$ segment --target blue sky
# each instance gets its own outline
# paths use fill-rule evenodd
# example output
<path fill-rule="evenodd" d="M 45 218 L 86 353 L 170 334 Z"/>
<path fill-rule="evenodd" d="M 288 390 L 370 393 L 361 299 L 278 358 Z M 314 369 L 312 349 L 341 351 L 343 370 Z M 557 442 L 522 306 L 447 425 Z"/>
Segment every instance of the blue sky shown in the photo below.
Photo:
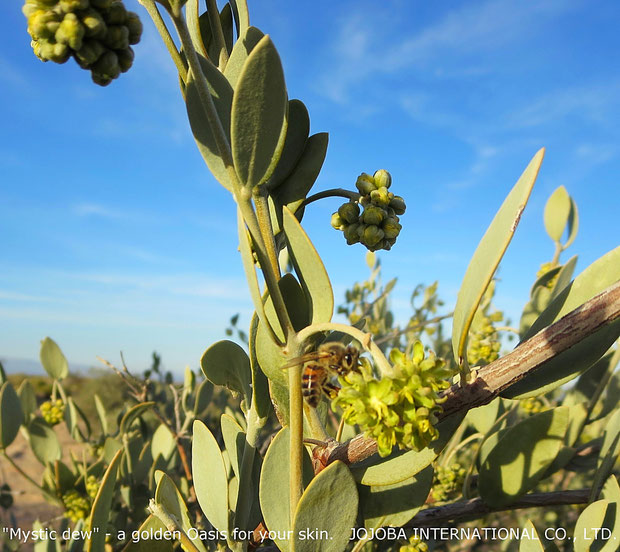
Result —
<path fill-rule="evenodd" d="M 620 4 L 613 0 L 507 0 L 428 2 L 406 0 L 272 1 L 249 0 L 252 23 L 271 35 L 281 55 L 290 98 L 301 98 L 309 108 L 313 132 L 326 131 L 331 135 L 328 156 L 316 188 L 353 187 L 357 174 L 383 168 L 393 173 L 393 190 L 408 201 L 401 235 L 393 251 L 381 254 L 386 279 L 399 276 L 393 306 L 401 319 L 407 316 L 408 297 L 415 285 L 440 280 L 439 292 L 451 308 L 470 257 L 501 202 L 536 151 L 543 145 L 548 151 L 529 205 L 501 269 L 496 304 L 517 319 L 539 264 L 550 259 L 554 250 L 541 225 L 546 197 L 562 184 L 579 204 L 580 234 L 568 254 L 579 254 L 578 272 L 618 244 L 620 149 Z M 0 268 L 0 355 L 10 370 L 14 359 L 37 359 L 40 338 L 54 337 L 74 365 L 93 365 L 97 354 L 117 363 L 121 349 L 131 369 L 146 368 L 152 350 L 160 351 L 167 369 L 196 368 L 204 348 L 223 336 L 228 318 L 239 311 L 245 325 L 252 308 L 238 256 L 233 201 L 209 174 L 195 147 L 176 82 L 174 67 L 143 9 L 134 1 L 127 4 L 141 15 L 146 26 L 133 69 L 106 88 L 97 88 L 73 62 L 61 66 L 41 63 L 31 52 L 25 21 L 16 3 L 2 3 L 0 24 L 5 45 L 0 54 Z M 324 259 L 339 301 L 350 284 L 367 276 L 362 246 L 348 247 L 328 221 L 340 202 L 336 199 L 314 204 L 303 221 Z"/>

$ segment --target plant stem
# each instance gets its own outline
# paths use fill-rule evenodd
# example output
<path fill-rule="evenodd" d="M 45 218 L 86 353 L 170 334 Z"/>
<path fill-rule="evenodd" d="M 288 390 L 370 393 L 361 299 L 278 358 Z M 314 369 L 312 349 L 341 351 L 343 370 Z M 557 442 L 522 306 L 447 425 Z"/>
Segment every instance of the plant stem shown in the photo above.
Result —
<path fill-rule="evenodd" d="M 23 477 L 33 485 L 43 494 L 55 503 L 61 506 L 64 506 L 62 500 L 56 496 L 45 489 L 37 483 L 15 463 L 15 462 L 3 449 L 2 454 L 6 460 L 10 463 L 15 470 Z"/>
<path fill-rule="evenodd" d="M 256 214 L 259 228 L 266 247 L 267 253 L 273 271 L 280 279 L 280 267 L 277 254 L 272 223 L 268 204 L 267 191 L 265 186 L 259 186 L 257 193 L 254 194 L 254 203 L 256 207 Z"/>
<path fill-rule="evenodd" d="M 151 499 L 148 508 L 151 514 L 156 517 L 165 525 L 166 529 L 172 532 L 178 532 L 180 536 L 180 542 L 184 550 L 191 552 L 200 552 L 200 551 L 188 536 L 175 518 L 169 514 L 162 504 L 157 504 L 154 499 Z"/>
<path fill-rule="evenodd" d="M 303 405 L 305 417 L 311 432 L 312 438 L 316 439 L 320 441 L 325 442 L 329 440 L 329 436 L 319 418 L 317 411 L 304 402 Z"/>
<path fill-rule="evenodd" d="M 180 55 L 169 31 L 155 3 L 151 0 L 139 0 L 139 1 L 147 11 L 160 35 L 176 67 L 180 77 L 184 84 L 187 82 L 187 65 Z"/>
<path fill-rule="evenodd" d="M 345 188 L 335 188 L 319 192 L 306 198 L 300 205 L 297 210 L 301 209 L 309 204 L 324 198 L 333 197 L 343 197 L 352 200 L 358 200 L 362 197 L 359 193 L 344 189 Z"/>
<path fill-rule="evenodd" d="M 207 9 L 212 35 L 212 39 L 215 43 L 219 52 L 218 67 L 221 72 L 223 72 L 227 63 L 229 58 L 227 50 L 216 0 L 206 0 Z"/>
<path fill-rule="evenodd" d="M 303 440 L 303 402 L 301 384 L 301 378 L 302 366 L 295 366 L 290 368 L 289 373 L 289 411 L 290 427 L 290 475 L 289 482 L 290 504 L 290 526 L 293 527 L 294 518 L 296 511 L 297 505 L 303 493 L 302 484 Z"/>
<path fill-rule="evenodd" d="M 361 343 L 362 347 L 370 353 L 377 367 L 383 376 L 390 376 L 394 374 L 394 370 L 385 356 L 378 346 L 373 342 L 371 333 L 366 333 L 354 327 L 345 324 L 333 323 L 322 323 L 309 326 L 298 332 L 297 337 L 298 342 L 302 343 L 312 335 L 323 332 L 330 331 L 339 331 L 349 335 Z"/>

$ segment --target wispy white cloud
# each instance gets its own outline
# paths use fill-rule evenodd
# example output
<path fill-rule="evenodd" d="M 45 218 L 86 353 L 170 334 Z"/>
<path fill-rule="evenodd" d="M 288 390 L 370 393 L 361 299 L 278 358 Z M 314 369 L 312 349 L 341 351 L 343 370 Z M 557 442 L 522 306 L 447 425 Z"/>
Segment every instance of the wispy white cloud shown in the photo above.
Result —
<path fill-rule="evenodd" d="M 73 205 L 72 210 L 74 214 L 81 217 L 92 217 L 90 216 L 112 219 L 121 219 L 126 218 L 126 215 L 117 209 L 105 206 L 101 204 L 90 202 L 84 202 Z"/>

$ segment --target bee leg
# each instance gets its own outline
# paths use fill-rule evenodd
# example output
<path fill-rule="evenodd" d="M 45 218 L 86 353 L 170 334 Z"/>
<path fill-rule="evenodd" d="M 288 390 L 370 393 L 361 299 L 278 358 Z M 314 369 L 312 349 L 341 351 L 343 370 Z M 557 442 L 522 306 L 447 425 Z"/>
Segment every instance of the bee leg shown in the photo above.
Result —
<path fill-rule="evenodd" d="M 340 388 L 336 385 L 330 382 L 326 381 L 322 385 L 323 392 L 331 399 L 332 399 L 336 398 L 339 392 Z"/>

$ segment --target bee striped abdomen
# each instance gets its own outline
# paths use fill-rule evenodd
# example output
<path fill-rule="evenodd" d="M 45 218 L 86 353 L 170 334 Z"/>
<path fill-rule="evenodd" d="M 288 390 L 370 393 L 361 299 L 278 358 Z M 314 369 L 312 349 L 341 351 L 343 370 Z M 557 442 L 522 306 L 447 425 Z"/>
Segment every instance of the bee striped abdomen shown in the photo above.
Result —
<path fill-rule="evenodd" d="M 319 403 L 323 384 L 327 375 L 325 369 L 318 363 L 312 362 L 305 365 L 302 374 L 302 394 L 307 403 L 315 409 Z"/>

